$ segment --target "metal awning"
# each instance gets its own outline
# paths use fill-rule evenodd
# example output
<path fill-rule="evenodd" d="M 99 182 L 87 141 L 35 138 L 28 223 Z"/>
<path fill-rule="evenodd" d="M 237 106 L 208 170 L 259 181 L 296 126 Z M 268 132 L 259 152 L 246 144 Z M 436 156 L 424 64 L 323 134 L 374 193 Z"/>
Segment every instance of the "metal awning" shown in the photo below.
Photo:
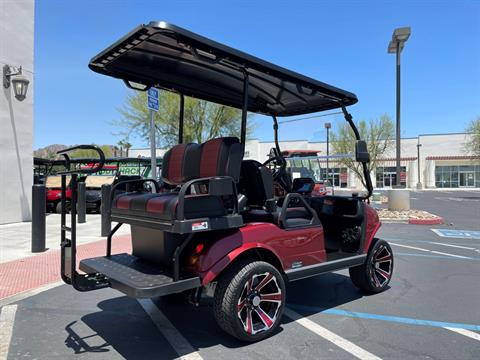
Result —
<path fill-rule="evenodd" d="M 267 115 L 288 116 L 324 111 L 354 104 L 358 101 L 354 94 L 329 85 L 286 69 L 193 33 L 187 30 L 164 22 L 153 22 L 139 26 L 91 60 L 89 66 L 95 72 L 124 80 L 174 91 L 188 96 L 242 109 L 245 78 L 248 73 L 248 111 Z"/>

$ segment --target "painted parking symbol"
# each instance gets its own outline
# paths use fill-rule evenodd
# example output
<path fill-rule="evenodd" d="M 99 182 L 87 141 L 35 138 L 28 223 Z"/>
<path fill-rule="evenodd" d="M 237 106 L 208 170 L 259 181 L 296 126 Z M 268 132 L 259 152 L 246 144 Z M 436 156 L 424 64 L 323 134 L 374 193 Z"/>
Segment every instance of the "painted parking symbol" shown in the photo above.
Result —
<path fill-rule="evenodd" d="M 467 239 L 480 239 L 480 231 L 461 230 L 441 229 L 430 229 L 438 235 L 442 237 L 456 238 Z"/>

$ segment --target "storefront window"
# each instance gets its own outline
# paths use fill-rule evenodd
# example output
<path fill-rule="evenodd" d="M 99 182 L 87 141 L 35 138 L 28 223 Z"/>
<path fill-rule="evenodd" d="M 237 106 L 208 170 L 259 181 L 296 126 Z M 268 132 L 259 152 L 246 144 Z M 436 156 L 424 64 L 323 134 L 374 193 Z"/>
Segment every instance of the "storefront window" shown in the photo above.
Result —
<path fill-rule="evenodd" d="M 348 185 L 348 173 L 347 168 L 343 168 L 333 167 L 335 168 L 330 168 L 329 171 L 328 180 L 333 183 L 334 186 L 337 187 L 346 188 Z M 326 180 L 327 176 L 326 169 L 322 167 L 321 172 L 321 178 Z"/>
<path fill-rule="evenodd" d="M 376 167 L 376 187 L 378 188 L 391 187 L 396 185 L 396 178 L 397 180 L 396 171 L 396 167 Z M 406 184 L 406 167 L 401 165 L 400 172 L 400 184 L 405 187 Z"/>
<path fill-rule="evenodd" d="M 480 187 L 480 165 L 461 165 L 457 166 L 435 166 L 435 184 L 437 188 L 446 188 L 469 187 Z"/>

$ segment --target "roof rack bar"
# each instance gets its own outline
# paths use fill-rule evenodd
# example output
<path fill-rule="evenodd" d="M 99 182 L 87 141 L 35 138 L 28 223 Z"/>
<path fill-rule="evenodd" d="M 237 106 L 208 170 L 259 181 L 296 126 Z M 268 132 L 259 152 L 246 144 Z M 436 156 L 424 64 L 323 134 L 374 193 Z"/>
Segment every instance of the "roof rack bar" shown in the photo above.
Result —
<path fill-rule="evenodd" d="M 241 125 L 241 143 L 245 148 L 246 138 L 247 116 L 248 109 L 249 89 L 249 75 L 247 70 L 243 68 L 244 75 L 243 96 L 242 118 Z"/>
<path fill-rule="evenodd" d="M 184 96 L 183 94 L 179 94 L 180 96 L 180 105 L 179 124 L 179 128 L 178 143 L 181 144 L 183 143 L 183 139 L 184 121 L 184 105 L 185 101 Z"/>

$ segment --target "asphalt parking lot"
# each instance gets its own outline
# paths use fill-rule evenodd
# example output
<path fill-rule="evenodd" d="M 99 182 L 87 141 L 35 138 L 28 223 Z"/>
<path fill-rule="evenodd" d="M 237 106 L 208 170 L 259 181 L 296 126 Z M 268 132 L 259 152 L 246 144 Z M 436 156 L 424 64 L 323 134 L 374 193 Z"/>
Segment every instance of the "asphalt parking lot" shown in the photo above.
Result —
<path fill-rule="evenodd" d="M 396 224 L 384 224 L 378 235 L 392 244 L 395 256 L 394 276 L 387 292 L 366 297 L 354 287 L 345 271 L 322 275 L 290 284 L 287 291 L 287 313 L 276 336 L 255 344 L 241 343 L 224 334 L 215 323 L 211 309 L 211 301 L 206 297 L 198 309 L 190 305 L 167 303 L 160 299 L 136 301 L 110 289 L 80 294 L 64 284 L 10 304 L 3 303 L 2 312 L 3 330 L 11 328 L 11 335 L 0 332 L 0 360 L 7 336 L 10 341 L 8 359 L 168 359 L 180 357 L 187 359 L 416 359 L 478 359 L 480 352 L 480 240 L 473 231 L 480 231 L 480 192 L 425 192 L 412 193 L 412 207 L 424 209 L 443 217 L 447 224 L 439 226 Z M 431 229 L 472 230 L 473 237 L 464 232 L 456 237 L 441 237 Z"/>

